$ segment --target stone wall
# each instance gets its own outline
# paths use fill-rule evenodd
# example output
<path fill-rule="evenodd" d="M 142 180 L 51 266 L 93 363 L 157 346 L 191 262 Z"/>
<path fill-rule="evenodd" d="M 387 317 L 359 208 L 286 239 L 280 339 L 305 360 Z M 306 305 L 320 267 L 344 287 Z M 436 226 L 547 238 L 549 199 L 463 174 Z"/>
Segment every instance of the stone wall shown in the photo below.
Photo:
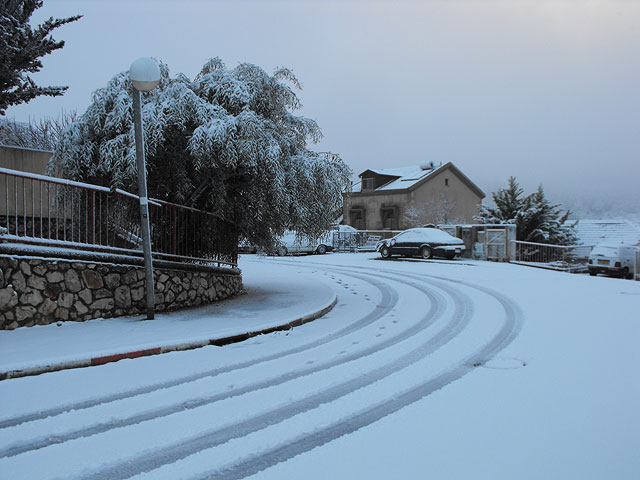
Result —
<path fill-rule="evenodd" d="M 45 325 L 62 320 L 82 321 L 92 319 L 146 313 L 144 270 L 142 266 L 67 260 L 51 260 L 24 256 L 0 255 L 0 329 L 14 329 L 21 326 Z M 175 266 L 158 266 L 154 264 L 156 312 L 168 311 L 210 303 L 239 294 L 243 289 L 242 280 L 239 269 L 209 267 L 190 265 L 179 268 Z"/>

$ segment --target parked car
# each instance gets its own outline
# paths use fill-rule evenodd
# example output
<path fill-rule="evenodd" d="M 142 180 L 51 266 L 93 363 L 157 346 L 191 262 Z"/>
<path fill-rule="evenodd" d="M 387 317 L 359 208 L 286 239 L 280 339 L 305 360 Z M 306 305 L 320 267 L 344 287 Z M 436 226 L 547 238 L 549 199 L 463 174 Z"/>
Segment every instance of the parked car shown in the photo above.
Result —
<path fill-rule="evenodd" d="M 589 274 L 593 276 L 602 273 L 613 276 L 618 276 L 626 278 L 633 278 L 635 259 L 636 254 L 639 250 L 639 247 L 621 244 L 598 244 L 590 253 L 588 261 L 588 266 Z"/>
<path fill-rule="evenodd" d="M 376 250 L 380 253 L 383 258 L 388 258 L 393 255 L 406 256 L 418 256 L 428 259 L 436 256 L 443 257 L 450 260 L 460 253 L 464 250 L 464 242 L 460 239 L 452 236 L 447 233 L 436 228 L 413 228 L 402 232 L 391 238 L 379 241 L 376 246 Z"/>
<path fill-rule="evenodd" d="M 243 241 L 239 242 L 238 249 L 238 253 L 256 253 L 258 252 L 258 248 L 254 245 L 253 245 L 246 240 L 241 240 Z"/>
<path fill-rule="evenodd" d="M 313 242 L 303 238 L 298 238 L 295 231 L 287 231 L 280 239 L 279 244 L 276 248 L 276 254 L 280 256 L 286 255 L 289 253 L 313 253 L 324 254 L 329 251 L 333 250 L 332 232 L 328 232 Z"/>

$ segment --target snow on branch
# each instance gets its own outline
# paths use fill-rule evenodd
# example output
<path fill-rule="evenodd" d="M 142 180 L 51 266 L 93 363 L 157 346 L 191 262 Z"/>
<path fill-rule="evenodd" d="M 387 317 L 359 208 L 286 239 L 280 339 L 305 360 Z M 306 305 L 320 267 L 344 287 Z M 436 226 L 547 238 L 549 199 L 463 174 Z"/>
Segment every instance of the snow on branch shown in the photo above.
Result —
<path fill-rule="evenodd" d="M 316 236 L 331 224 L 341 207 L 342 193 L 349 184 L 350 171 L 337 154 L 312 152 L 307 146 L 322 139 L 320 128 L 314 120 L 293 114 L 302 105 L 291 87 L 298 89 L 302 86 L 290 69 L 280 68 L 271 76 L 258 66 L 245 63 L 229 70 L 218 57 L 208 60 L 193 81 L 181 73 L 171 78 L 168 66 L 160 61 L 161 79 L 159 86 L 151 92 L 141 95 L 150 195 L 169 202 L 185 204 L 216 213 L 232 238 L 243 237 L 258 245 L 268 246 L 286 229 L 295 228 L 303 235 Z M 55 150 L 51 167 L 71 179 L 113 187 L 136 189 L 135 150 L 131 88 L 128 72 L 121 72 L 93 94 L 93 103 L 64 133 Z"/>

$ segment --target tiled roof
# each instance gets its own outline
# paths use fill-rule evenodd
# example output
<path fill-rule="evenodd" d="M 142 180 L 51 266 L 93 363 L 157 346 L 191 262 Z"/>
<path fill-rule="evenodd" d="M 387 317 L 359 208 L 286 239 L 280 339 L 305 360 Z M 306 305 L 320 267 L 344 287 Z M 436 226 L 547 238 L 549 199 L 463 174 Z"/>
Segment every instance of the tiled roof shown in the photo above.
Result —
<path fill-rule="evenodd" d="M 634 245 L 640 245 L 640 224 L 635 223 L 628 220 L 579 220 L 574 228 L 580 244 L 589 245 L 596 245 L 600 243 L 622 243 Z"/>

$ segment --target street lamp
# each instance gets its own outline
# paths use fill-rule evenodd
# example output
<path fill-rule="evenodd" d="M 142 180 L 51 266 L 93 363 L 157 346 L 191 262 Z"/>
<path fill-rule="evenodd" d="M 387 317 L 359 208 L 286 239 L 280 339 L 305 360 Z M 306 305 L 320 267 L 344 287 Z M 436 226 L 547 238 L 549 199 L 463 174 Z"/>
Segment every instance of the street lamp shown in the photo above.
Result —
<path fill-rule="evenodd" d="M 138 176 L 139 199 L 145 271 L 147 319 L 153 319 L 155 307 L 154 288 L 154 277 L 153 272 L 147 189 L 142 116 L 141 105 L 141 92 L 148 92 L 152 90 L 160 83 L 160 71 L 158 65 L 153 59 L 144 57 L 136 60 L 131 64 L 129 74 L 134 88 L 132 89 L 134 117 L 136 152 L 136 157 Z"/>

